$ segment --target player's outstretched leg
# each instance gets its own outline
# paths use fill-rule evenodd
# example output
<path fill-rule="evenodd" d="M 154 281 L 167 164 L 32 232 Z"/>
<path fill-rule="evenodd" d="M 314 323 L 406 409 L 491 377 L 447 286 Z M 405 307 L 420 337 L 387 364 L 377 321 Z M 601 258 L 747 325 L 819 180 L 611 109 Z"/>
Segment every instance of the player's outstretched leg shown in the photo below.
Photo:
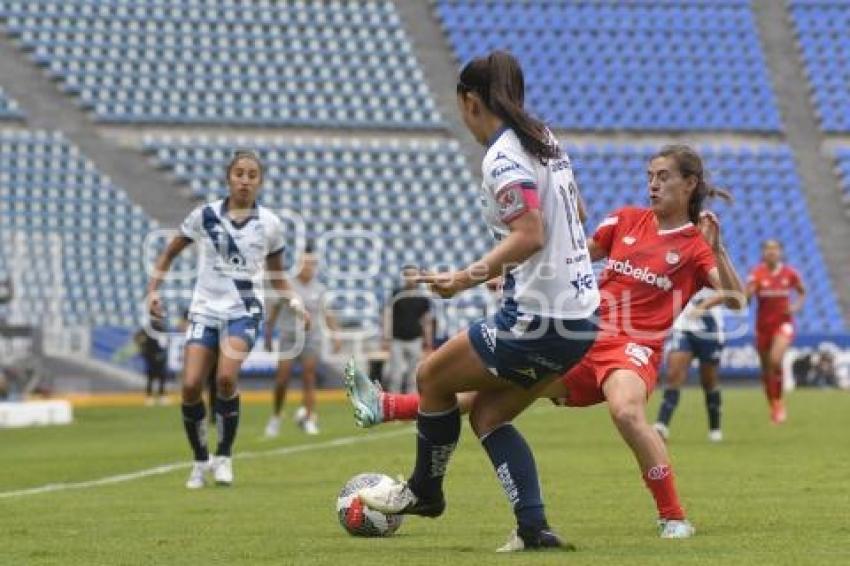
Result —
<path fill-rule="evenodd" d="M 634 453 L 639 465 L 646 485 L 654 498 L 659 516 L 657 524 L 660 538 L 687 538 L 695 535 L 695 529 L 687 519 L 679 500 L 675 484 L 675 477 L 669 461 L 664 443 L 648 423 L 645 418 L 646 386 L 639 376 L 630 370 L 616 370 L 606 380 L 603 387 L 612 418 L 621 435 Z"/>

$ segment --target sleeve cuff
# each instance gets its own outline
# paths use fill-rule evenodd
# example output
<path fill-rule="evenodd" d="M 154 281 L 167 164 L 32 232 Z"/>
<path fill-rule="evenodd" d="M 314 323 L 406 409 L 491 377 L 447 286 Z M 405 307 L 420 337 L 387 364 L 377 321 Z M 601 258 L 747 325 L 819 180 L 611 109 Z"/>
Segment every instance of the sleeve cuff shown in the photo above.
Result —
<path fill-rule="evenodd" d="M 267 254 L 266 257 L 271 257 L 283 253 L 285 249 L 285 246 L 281 246 L 280 248 Z"/>

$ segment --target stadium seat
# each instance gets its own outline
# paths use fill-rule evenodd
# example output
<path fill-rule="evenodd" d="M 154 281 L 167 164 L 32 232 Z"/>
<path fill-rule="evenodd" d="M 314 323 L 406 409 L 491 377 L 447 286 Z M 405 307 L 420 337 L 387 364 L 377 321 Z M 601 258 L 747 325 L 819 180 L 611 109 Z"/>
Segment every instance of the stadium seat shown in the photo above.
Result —
<path fill-rule="evenodd" d="M 128 326 L 136 326 L 139 305 L 143 297 L 146 274 L 143 262 L 143 239 L 157 225 L 130 201 L 124 192 L 110 183 L 84 156 L 59 133 L 22 130 L 5 130 L 0 133 L 0 255 L 3 259 L 0 271 L 17 275 L 25 284 L 16 288 L 18 311 L 14 314 L 28 322 L 40 322 L 49 311 L 50 300 L 58 289 L 62 296 L 62 314 L 66 324 L 95 323 L 105 320 Z M 53 274 L 55 260 L 61 263 L 61 278 L 57 281 Z"/>
<path fill-rule="evenodd" d="M 850 132 L 850 61 L 850 3 L 843 0 L 820 0 L 816 2 L 805 0 L 789 0 L 789 10 L 795 31 L 797 47 L 801 54 L 810 88 L 811 96 L 822 130 L 826 132 Z"/>
<path fill-rule="evenodd" d="M 549 123 L 562 128 L 600 130 L 623 129 L 654 130 L 731 130 L 761 132 L 780 131 L 781 123 L 758 38 L 754 16 L 747 0 L 652 2 L 640 0 L 631 2 L 553 1 L 543 3 L 502 0 L 436 0 L 435 9 L 449 43 L 460 63 L 496 48 L 508 49 L 518 57 L 525 69 L 529 106 Z"/>
<path fill-rule="evenodd" d="M 232 0 L 207 0 L 201 7 L 191 0 L 167 2 L 144 0 L 130 4 L 116 0 L 92 3 L 88 0 L 33 0 L 0 2 L 0 18 L 37 63 L 45 67 L 51 76 L 62 81 L 63 91 L 79 96 L 82 107 L 92 109 L 97 119 L 106 122 L 226 123 L 328 127 L 435 128 L 442 124 L 393 3 L 365 0 L 319 3 L 283 2 L 265 6 L 261 3 L 242 4 L 236 11 Z"/>

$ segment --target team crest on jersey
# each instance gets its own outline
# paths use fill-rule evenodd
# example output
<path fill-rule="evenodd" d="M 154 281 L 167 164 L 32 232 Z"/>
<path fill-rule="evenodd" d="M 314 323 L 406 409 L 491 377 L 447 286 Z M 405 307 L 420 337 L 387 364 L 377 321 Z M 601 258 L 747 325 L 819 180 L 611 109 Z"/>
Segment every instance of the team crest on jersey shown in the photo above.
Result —
<path fill-rule="evenodd" d="M 630 342 L 626 345 L 625 354 L 629 357 L 631 362 L 637 366 L 642 367 L 648 363 L 652 353 L 650 348 L 634 343 Z"/>
<path fill-rule="evenodd" d="M 630 246 L 634 244 L 636 242 L 636 238 L 631 236 L 625 236 L 622 240 L 625 244 Z"/>
<path fill-rule="evenodd" d="M 666 262 L 671 265 L 675 265 L 680 261 L 681 257 L 677 250 L 671 250 L 667 252 L 665 258 Z"/>

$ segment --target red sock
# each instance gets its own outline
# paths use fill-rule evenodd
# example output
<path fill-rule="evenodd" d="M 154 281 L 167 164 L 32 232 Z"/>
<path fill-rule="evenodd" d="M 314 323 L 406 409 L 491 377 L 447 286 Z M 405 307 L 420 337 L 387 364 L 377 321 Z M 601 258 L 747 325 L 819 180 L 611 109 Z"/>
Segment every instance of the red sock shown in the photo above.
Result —
<path fill-rule="evenodd" d="M 771 382 L 773 389 L 773 398 L 777 400 L 781 400 L 783 395 L 782 371 L 778 370 L 772 377 Z"/>
<path fill-rule="evenodd" d="M 408 421 L 415 420 L 419 409 L 419 395 L 415 393 L 410 394 L 390 393 L 385 392 L 381 394 L 381 402 L 384 422 L 395 421 Z"/>
<path fill-rule="evenodd" d="M 782 397 L 782 376 L 781 371 L 773 374 L 762 374 L 763 387 L 767 398 L 770 404 L 773 404 L 776 400 L 780 400 Z"/>
<path fill-rule="evenodd" d="M 669 465 L 659 465 L 653 467 L 645 473 L 643 477 L 646 484 L 651 492 L 656 504 L 660 519 L 681 520 L 686 517 L 678 499 L 673 471 Z"/>

